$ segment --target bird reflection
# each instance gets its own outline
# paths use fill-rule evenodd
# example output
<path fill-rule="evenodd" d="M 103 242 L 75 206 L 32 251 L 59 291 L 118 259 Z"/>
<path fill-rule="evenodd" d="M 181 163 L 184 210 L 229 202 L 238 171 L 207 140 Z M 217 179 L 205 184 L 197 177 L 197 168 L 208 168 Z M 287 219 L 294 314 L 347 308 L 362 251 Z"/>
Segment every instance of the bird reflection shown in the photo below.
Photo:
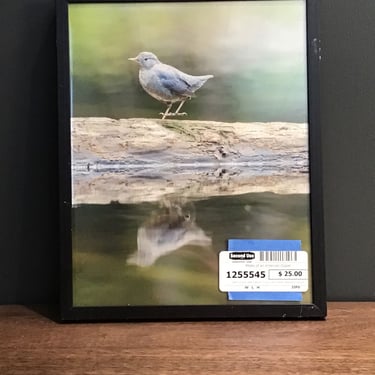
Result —
<path fill-rule="evenodd" d="M 176 201 L 164 200 L 159 210 L 153 213 L 149 219 L 139 227 L 137 235 L 137 252 L 127 261 L 129 263 L 144 267 L 149 266 L 155 263 L 157 259 L 182 247 L 188 245 L 193 245 L 202 247 L 206 247 L 210 245 L 212 241 L 196 223 L 195 218 L 194 206 L 190 203 Z"/>

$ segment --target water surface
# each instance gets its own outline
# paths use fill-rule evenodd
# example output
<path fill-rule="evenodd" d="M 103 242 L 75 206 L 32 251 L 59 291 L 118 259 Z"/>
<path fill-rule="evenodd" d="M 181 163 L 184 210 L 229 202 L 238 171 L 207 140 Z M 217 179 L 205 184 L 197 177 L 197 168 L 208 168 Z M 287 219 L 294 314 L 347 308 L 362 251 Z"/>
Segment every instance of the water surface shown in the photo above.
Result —
<path fill-rule="evenodd" d="M 308 194 L 281 195 L 270 193 L 250 193 L 234 196 L 210 197 L 193 201 L 180 198 L 168 199 L 153 203 L 123 204 L 116 203 L 101 205 L 84 204 L 73 209 L 73 254 L 74 306 L 144 305 L 213 304 L 229 303 L 226 294 L 218 291 L 218 252 L 226 249 L 226 242 L 230 238 L 275 239 L 302 239 L 303 250 L 310 250 L 310 244 L 308 214 Z"/>

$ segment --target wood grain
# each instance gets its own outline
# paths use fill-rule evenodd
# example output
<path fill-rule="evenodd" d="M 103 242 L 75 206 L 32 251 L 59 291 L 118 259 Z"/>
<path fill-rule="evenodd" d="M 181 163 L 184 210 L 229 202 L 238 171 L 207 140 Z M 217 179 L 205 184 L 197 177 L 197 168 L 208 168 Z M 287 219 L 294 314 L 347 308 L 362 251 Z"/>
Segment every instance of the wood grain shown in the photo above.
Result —
<path fill-rule="evenodd" d="M 293 374 L 323 375 L 328 374 L 375 374 L 375 303 L 329 303 L 328 321 L 283 321 L 150 323 L 58 324 L 25 307 L 19 306 L 0 306 L 0 375 L 37 374 L 50 375 L 117 374 L 201 374 L 210 375 L 239 374 L 266 375 Z"/>

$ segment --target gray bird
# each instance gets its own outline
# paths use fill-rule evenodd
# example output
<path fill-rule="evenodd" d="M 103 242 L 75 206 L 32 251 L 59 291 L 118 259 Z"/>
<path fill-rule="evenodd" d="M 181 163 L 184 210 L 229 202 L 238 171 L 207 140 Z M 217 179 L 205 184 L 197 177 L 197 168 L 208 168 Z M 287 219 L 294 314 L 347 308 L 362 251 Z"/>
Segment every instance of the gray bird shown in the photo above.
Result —
<path fill-rule="evenodd" d="M 187 115 L 186 112 L 180 113 L 181 108 L 187 99 L 191 99 L 196 91 L 203 86 L 208 79 L 213 78 L 213 75 L 193 76 L 185 73 L 179 70 L 174 67 L 160 62 L 156 55 L 150 52 L 140 52 L 137 57 L 127 59 L 138 62 L 139 68 L 139 81 L 143 89 L 151 96 L 159 101 L 168 105 L 166 111 L 159 114 L 163 115 L 162 119 L 168 116 Z M 172 105 L 177 102 L 181 102 L 175 112 L 170 112 Z"/>

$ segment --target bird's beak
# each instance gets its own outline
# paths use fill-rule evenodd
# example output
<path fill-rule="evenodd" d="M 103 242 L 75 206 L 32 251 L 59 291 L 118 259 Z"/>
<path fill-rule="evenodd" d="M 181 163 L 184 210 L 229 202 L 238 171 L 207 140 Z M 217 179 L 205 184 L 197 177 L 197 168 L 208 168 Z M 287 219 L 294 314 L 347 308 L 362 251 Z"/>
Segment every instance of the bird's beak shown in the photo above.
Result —
<path fill-rule="evenodd" d="M 134 58 L 128 58 L 128 60 L 132 61 L 136 61 L 136 57 L 132 57 Z"/>

